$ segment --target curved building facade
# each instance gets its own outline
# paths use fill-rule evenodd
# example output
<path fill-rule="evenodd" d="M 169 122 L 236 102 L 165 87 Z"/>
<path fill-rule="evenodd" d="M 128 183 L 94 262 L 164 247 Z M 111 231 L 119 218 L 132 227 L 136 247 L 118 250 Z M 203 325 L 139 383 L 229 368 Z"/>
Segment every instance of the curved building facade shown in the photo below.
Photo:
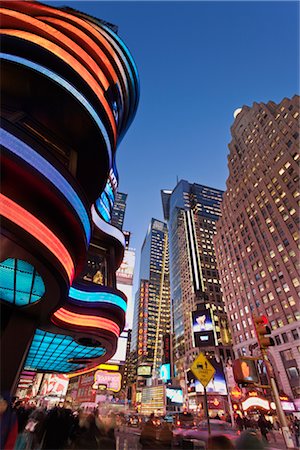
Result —
<path fill-rule="evenodd" d="M 2 187 L 0 207 L 2 218 L 2 250 L 0 266 L 0 292 L 2 316 L 1 363 L 2 388 L 13 390 L 19 370 L 23 367 L 32 370 L 68 373 L 106 361 L 115 353 L 118 338 L 124 327 L 126 308 L 126 296 L 116 289 L 115 273 L 122 261 L 125 244 L 123 233 L 109 223 L 118 184 L 118 176 L 115 160 L 116 149 L 135 116 L 139 98 L 139 84 L 136 66 L 129 51 L 116 32 L 116 27 L 69 8 L 57 9 L 37 2 L 3 1 L 1 5 L 1 107 Z M 92 283 L 84 278 L 89 263 L 97 267 L 97 278 Z"/>

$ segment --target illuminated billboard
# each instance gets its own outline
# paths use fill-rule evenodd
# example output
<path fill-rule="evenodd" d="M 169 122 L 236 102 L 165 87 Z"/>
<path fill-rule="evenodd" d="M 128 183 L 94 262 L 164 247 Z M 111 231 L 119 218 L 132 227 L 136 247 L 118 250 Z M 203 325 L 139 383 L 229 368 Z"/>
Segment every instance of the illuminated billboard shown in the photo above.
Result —
<path fill-rule="evenodd" d="M 194 346 L 196 347 L 211 346 L 215 346 L 214 327 L 210 311 L 211 310 L 203 308 L 199 308 L 191 313 L 192 321 L 192 330 L 194 342 Z"/>
<path fill-rule="evenodd" d="M 117 288 L 125 294 L 127 298 L 127 308 L 126 315 L 125 330 L 132 329 L 133 323 L 134 304 L 133 297 L 133 280 L 135 261 L 135 250 L 131 249 L 125 249 L 124 256 L 121 265 L 116 273 Z"/>
<path fill-rule="evenodd" d="M 102 370 L 97 370 L 94 374 L 94 383 L 92 387 L 92 389 L 99 390 L 97 389 L 110 390 L 115 392 L 119 392 L 121 388 L 121 383 L 122 377 L 120 373 L 118 372 L 110 372 Z"/>
<path fill-rule="evenodd" d="M 164 382 L 168 382 L 171 378 L 171 367 L 170 363 L 166 364 L 161 365 L 160 370 L 160 377 Z"/>
<path fill-rule="evenodd" d="M 66 394 L 68 386 L 69 380 L 70 379 L 66 376 L 68 375 L 58 374 L 45 374 L 41 387 L 39 394 L 41 396 L 48 396 L 50 395 L 64 397 Z"/>
<path fill-rule="evenodd" d="M 123 331 L 118 339 L 117 349 L 116 352 L 111 358 L 108 362 L 109 363 L 113 363 L 113 364 L 117 363 L 119 364 L 125 362 L 126 358 L 127 343 L 128 337 L 128 331 Z"/>
<path fill-rule="evenodd" d="M 179 406 L 183 404 L 183 394 L 182 389 L 176 388 L 167 387 L 166 390 L 166 394 L 167 404 L 177 405 Z"/>
<path fill-rule="evenodd" d="M 151 376 L 152 370 L 152 366 L 139 366 L 137 369 L 137 375 L 139 376 L 143 376 L 147 377 Z"/>

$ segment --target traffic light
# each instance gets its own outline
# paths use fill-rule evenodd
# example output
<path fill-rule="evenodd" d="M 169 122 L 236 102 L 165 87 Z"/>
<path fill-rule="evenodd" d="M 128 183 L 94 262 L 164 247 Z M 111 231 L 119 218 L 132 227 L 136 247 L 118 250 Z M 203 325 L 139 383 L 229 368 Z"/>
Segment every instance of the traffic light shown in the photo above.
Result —
<path fill-rule="evenodd" d="M 237 384 L 242 386 L 251 385 L 255 384 L 259 382 L 259 380 L 256 368 L 255 361 L 250 358 L 244 357 L 233 361 L 233 372 L 234 378 Z"/>
<path fill-rule="evenodd" d="M 257 317 L 253 317 L 254 324 L 256 332 L 258 342 L 260 346 L 260 348 L 264 349 L 269 347 L 270 346 L 274 346 L 275 344 L 274 340 L 269 336 L 271 334 L 271 330 L 269 326 L 268 325 L 268 321 L 266 317 L 264 316 L 255 316 Z"/>

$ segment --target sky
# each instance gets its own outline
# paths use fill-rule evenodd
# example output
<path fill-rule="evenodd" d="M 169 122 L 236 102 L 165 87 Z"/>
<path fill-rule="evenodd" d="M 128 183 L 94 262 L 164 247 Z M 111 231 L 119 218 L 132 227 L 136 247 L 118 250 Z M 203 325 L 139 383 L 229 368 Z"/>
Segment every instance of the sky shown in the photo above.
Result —
<path fill-rule="evenodd" d="M 44 1 L 44 3 L 57 7 L 67 5 L 117 25 L 119 29 L 118 34 L 129 48 L 138 68 L 141 89 L 139 106 L 134 120 L 117 151 L 117 165 L 120 179 L 119 190 L 128 194 L 124 228 L 131 232 L 131 247 L 136 248 L 136 260 L 134 292 L 137 288 L 141 247 L 152 217 L 163 221 L 160 190 L 175 188 L 177 178 L 221 189 L 226 189 L 228 145 L 231 139 L 230 128 L 233 122 L 233 112 L 244 105 L 250 106 L 255 102 L 279 101 L 299 93 L 299 3 L 284 1 L 235 1 L 231 2 L 177 1 L 65 1 Z"/>

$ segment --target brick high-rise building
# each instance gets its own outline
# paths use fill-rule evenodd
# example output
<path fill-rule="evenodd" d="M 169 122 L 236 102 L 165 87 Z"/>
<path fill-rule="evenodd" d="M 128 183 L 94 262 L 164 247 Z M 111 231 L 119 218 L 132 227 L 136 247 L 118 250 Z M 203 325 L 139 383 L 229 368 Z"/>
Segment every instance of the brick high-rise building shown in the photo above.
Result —
<path fill-rule="evenodd" d="M 299 275 L 299 97 L 295 96 L 291 99 L 285 98 L 278 105 L 273 102 L 263 103 L 254 103 L 252 107 L 245 106 L 235 114 L 235 121 L 231 128 L 232 140 L 229 146 L 230 153 L 228 158 L 229 174 L 226 191 L 221 207 L 222 217 L 218 222 L 215 243 L 218 264 L 223 292 L 232 330 L 234 349 L 237 356 L 249 354 L 249 346 L 256 342 L 252 315 L 267 315 L 276 345 L 269 350 L 281 389 L 287 394 L 295 399 L 299 396 L 299 322 L 300 316 L 298 299 L 300 282 Z"/>

